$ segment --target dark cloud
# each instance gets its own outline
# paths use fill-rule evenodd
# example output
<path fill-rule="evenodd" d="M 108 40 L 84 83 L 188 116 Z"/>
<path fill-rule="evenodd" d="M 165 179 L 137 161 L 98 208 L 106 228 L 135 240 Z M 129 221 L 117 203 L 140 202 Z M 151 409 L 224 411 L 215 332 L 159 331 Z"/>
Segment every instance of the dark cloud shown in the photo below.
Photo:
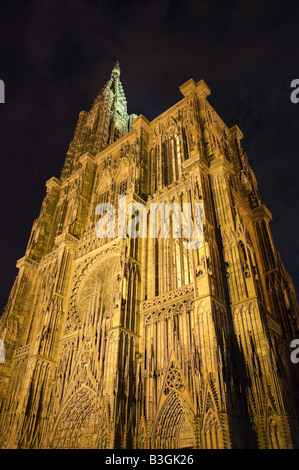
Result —
<path fill-rule="evenodd" d="M 179 86 L 193 76 L 196 81 L 204 78 L 212 90 L 210 101 L 229 127 L 237 123 L 244 133 L 244 147 L 256 175 L 263 200 L 273 214 L 272 230 L 277 248 L 299 291 L 298 219 L 299 205 L 298 191 L 299 107 L 290 102 L 290 82 L 298 76 L 298 25 L 299 3 L 295 1 L 265 0 L 225 1 L 221 0 L 197 1 L 154 0 L 149 2 L 131 1 L 52 0 L 17 2 L 3 0 L 1 4 L 0 33 L 0 77 L 6 84 L 6 105 L 0 105 L 1 178 L 0 201 L 1 218 L 0 289 L 0 309 L 5 304 L 16 273 L 15 261 L 23 256 L 33 220 L 37 217 L 44 194 L 44 182 L 53 175 L 59 176 L 67 148 L 73 134 L 79 111 L 89 108 L 94 98 L 108 79 L 115 60 L 121 61 L 122 77 L 130 112 L 143 113 L 150 121 L 180 99 Z"/>

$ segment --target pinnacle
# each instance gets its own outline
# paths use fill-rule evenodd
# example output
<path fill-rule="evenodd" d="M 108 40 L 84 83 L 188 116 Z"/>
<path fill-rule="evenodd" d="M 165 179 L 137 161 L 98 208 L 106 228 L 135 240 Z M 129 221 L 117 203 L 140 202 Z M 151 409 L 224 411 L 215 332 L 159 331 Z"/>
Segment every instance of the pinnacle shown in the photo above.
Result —
<path fill-rule="evenodd" d="M 117 61 L 114 66 L 113 71 L 112 69 L 112 74 L 118 73 L 116 74 L 120 75 L 120 65 L 119 61 Z"/>

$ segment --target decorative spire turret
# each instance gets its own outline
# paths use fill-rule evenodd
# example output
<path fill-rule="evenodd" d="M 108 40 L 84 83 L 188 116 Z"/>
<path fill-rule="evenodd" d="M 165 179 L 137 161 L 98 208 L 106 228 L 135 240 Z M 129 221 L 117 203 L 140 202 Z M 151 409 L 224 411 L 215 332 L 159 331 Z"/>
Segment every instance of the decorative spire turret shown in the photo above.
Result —
<path fill-rule="evenodd" d="M 74 137 L 70 145 L 61 177 L 64 178 L 69 176 L 72 172 L 76 170 L 80 156 L 87 151 L 95 155 L 117 140 L 125 134 L 131 129 L 131 122 L 137 115 L 128 115 L 126 98 L 120 78 L 120 65 L 117 60 L 112 70 L 110 78 L 95 99 L 89 112 L 83 111 L 80 113 Z"/>

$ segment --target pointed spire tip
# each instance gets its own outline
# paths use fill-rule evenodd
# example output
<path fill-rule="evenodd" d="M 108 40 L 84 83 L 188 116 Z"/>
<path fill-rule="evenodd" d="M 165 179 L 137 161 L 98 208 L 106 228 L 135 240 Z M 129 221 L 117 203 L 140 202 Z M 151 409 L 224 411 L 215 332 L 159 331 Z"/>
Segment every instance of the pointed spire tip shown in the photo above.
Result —
<path fill-rule="evenodd" d="M 112 71 L 112 75 L 114 73 L 116 73 L 120 74 L 120 65 L 119 61 L 116 61 L 116 62 Z"/>

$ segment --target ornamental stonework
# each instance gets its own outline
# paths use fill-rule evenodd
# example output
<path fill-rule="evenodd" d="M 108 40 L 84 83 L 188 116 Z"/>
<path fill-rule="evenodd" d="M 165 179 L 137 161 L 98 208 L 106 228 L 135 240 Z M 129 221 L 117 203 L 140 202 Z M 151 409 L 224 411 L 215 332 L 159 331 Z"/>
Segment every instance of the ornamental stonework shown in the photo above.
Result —
<path fill-rule="evenodd" d="M 204 81 L 189 80 L 180 87 L 183 99 L 150 122 L 142 115 L 129 114 L 117 62 L 108 80 L 88 111 L 82 111 L 59 178 L 54 177 L 46 182 L 46 193 L 38 218 L 34 221 L 24 256 L 17 264 L 19 271 L 0 322 L 0 339 L 5 343 L 5 360 L 0 363 L 0 444 L 1 448 L 94 449 L 172 449 L 299 448 L 298 368 L 290 360 L 290 344 L 299 329 L 299 309 L 293 284 L 279 257 L 270 230 L 271 214 L 262 202 L 255 177 L 241 143 L 243 135 L 237 125 L 229 129 L 208 101 L 210 90 Z M 151 204 L 177 204 L 182 214 L 184 204 L 191 204 L 191 226 L 195 226 L 195 204 L 203 205 L 202 245 L 187 249 L 184 237 L 178 238 L 171 229 L 167 237 L 162 236 L 162 218 L 158 219 L 157 237 L 139 237 L 129 235 L 99 238 L 95 228 L 100 216 L 96 211 L 100 204 L 109 203 L 116 209 L 119 195 L 126 196 L 125 209 L 133 202 L 149 210 Z M 121 220 L 120 209 L 115 210 L 116 229 Z M 134 214 L 126 212 L 126 222 L 131 223 Z M 172 230 L 175 219 L 170 211 L 169 222 Z"/>

